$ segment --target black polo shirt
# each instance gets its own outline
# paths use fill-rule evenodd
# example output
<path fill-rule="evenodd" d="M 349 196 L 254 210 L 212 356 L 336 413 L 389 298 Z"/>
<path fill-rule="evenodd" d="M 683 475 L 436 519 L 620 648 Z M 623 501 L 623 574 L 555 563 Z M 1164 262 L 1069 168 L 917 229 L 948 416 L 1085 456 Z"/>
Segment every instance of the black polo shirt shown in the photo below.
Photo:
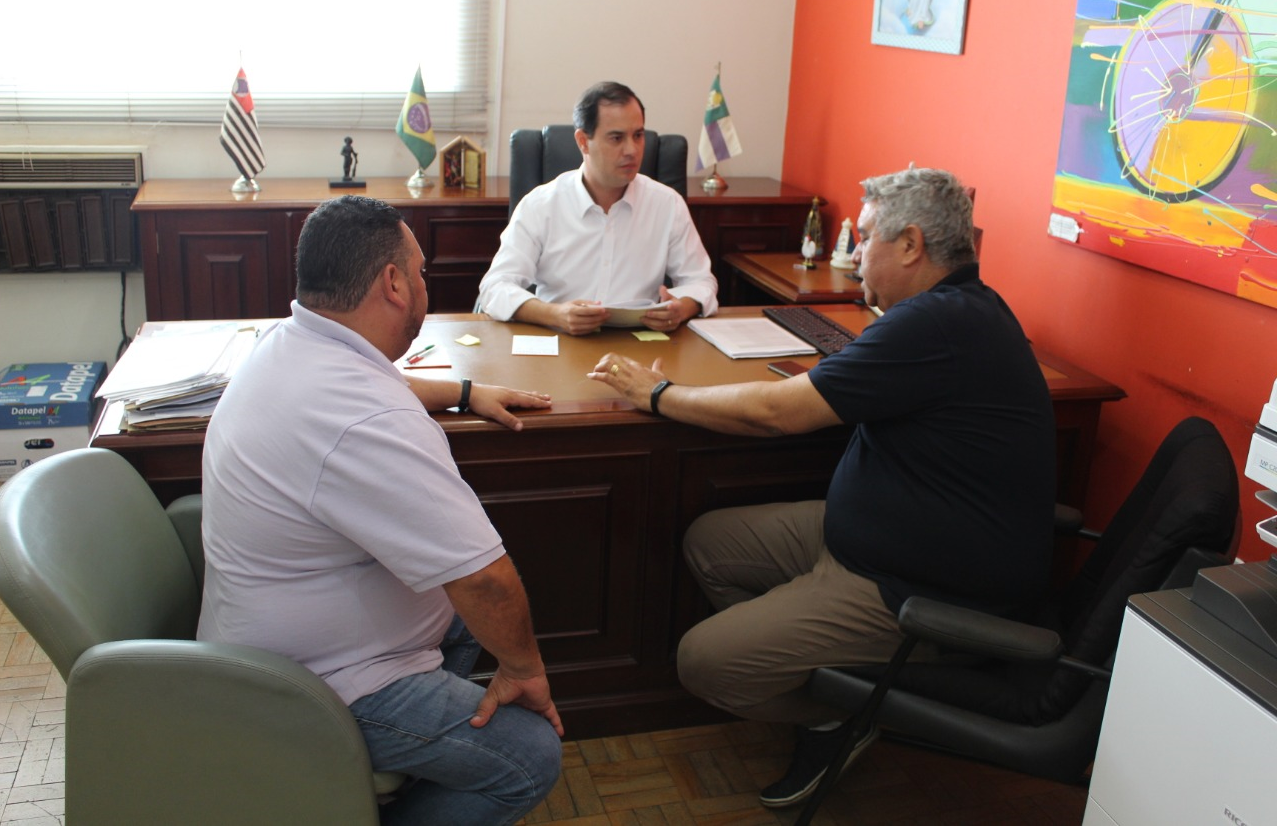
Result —
<path fill-rule="evenodd" d="M 834 557 L 852 570 L 878 582 L 885 602 L 894 612 L 913 593 L 1002 613 L 1037 599 L 1047 586 L 1051 560 L 1055 467 L 1053 411 L 1047 385 L 1020 325 L 999 295 L 980 280 L 977 264 L 958 269 L 931 289 L 895 305 L 844 350 L 821 361 L 809 374 L 815 387 L 844 422 L 857 426 L 830 484 L 825 521 L 826 543 Z"/>

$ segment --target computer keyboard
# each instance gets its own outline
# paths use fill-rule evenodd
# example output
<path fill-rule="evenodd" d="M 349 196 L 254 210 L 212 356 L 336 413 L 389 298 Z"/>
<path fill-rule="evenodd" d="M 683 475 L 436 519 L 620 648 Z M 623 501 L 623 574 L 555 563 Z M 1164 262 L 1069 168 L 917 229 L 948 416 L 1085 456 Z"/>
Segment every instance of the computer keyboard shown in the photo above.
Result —
<path fill-rule="evenodd" d="M 817 349 L 821 355 L 829 355 L 838 352 L 856 338 L 855 334 L 807 305 L 789 305 L 785 306 L 763 308 L 763 314 L 782 327 Z"/>

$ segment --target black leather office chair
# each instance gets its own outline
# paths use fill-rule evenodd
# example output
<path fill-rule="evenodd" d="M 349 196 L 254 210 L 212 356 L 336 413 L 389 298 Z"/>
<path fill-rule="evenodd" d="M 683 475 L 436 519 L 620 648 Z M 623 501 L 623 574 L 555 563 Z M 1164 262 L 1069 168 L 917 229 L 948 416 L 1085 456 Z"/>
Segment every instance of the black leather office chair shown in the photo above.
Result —
<path fill-rule="evenodd" d="M 178 500 L 166 512 L 139 474 L 119 455 L 102 449 L 80 449 L 50 457 L 22 471 L 0 488 L 0 598 L 46 653 L 67 683 L 65 808 L 68 822 L 100 824 L 316 824 L 377 826 L 377 796 L 402 784 L 402 774 L 373 774 L 364 740 L 346 705 L 319 677 L 290 659 L 254 647 L 193 641 L 201 600 L 203 562 L 198 495 Z"/>
<path fill-rule="evenodd" d="M 1188 418 L 1172 429 L 1104 533 L 1081 532 L 1098 539 L 1090 556 L 1060 597 L 1041 607 L 1033 626 L 918 597 L 907 600 L 898 618 L 907 638 L 887 667 L 816 670 L 808 686 L 813 698 L 853 713 L 844 747 L 830 765 L 842 767 L 853 746 L 876 724 L 904 739 L 1059 781 L 1077 782 L 1094 757 L 1108 688 L 1108 678 L 1126 603 L 1131 594 L 1190 586 L 1198 569 L 1232 562 L 1239 538 L 1238 480 L 1231 456 L 1215 426 L 1202 418 Z M 979 658 L 974 664 L 909 664 L 904 660 L 916 642 L 924 639 Z M 840 774 L 831 768 L 796 823 L 807 824 Z M 1081 519 L 1062 520 L 1079 532 Z"/>
<path fill-rule="evenodd" d="M 512 214 L 518 202 L 532 189 L 555 178 L 562 173 L 580 167 L 583 157 L 574 137 L 574 127 L 570 125 L 550 125 L 540 129 L 517 129 L 511 135 L 510 181 L 509 210 Z M 686 198 L 687 192 L 687 163 L 688 145 L 685 136 L 669 134 L 661 135 L 651 130 L 645 130 L 645 151 L 640 166 L 640 172 L 673 188 Z"/>

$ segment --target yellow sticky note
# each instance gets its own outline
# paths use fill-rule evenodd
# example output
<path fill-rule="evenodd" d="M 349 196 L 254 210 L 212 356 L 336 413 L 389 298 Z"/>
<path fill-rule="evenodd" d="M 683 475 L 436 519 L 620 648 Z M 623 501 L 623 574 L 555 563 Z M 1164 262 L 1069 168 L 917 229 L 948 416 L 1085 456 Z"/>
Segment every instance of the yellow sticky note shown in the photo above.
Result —
<path fill-rule="evenodd" d="M 665 341 L 670 339 L 665 333 L 657 331 L 647 330 L 641 331 L 634 331 L 633 334 L 639 341 Z"/>
<path fill-rule="evenodd" d="M 471 334 L 467 334 L 455 340 L 456 342 L 465 346 L 473 346 L 479 344 L 481 340 Z"/>

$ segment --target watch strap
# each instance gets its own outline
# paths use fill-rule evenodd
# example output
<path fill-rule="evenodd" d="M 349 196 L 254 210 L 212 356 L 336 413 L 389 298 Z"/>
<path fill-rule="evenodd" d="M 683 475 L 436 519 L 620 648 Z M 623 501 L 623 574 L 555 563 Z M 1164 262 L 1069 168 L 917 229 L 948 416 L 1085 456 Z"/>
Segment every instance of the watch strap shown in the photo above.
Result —
<path fill-rule="evenodd" d="M 656 384 L 653 388 L 650 395 L 650 406 L 652 414 L 660 415 L 659 408 L 659 398 L 672 383 L 669 379 L 665 379 Z"/>
<path fill-rule="evenodd" d="M 461 392 L 460 399 L 457 408 L 460 413 L 465 413 L 469 411 L 469 403 L 472 381 L 466 377 L 461 380 Z"/>

